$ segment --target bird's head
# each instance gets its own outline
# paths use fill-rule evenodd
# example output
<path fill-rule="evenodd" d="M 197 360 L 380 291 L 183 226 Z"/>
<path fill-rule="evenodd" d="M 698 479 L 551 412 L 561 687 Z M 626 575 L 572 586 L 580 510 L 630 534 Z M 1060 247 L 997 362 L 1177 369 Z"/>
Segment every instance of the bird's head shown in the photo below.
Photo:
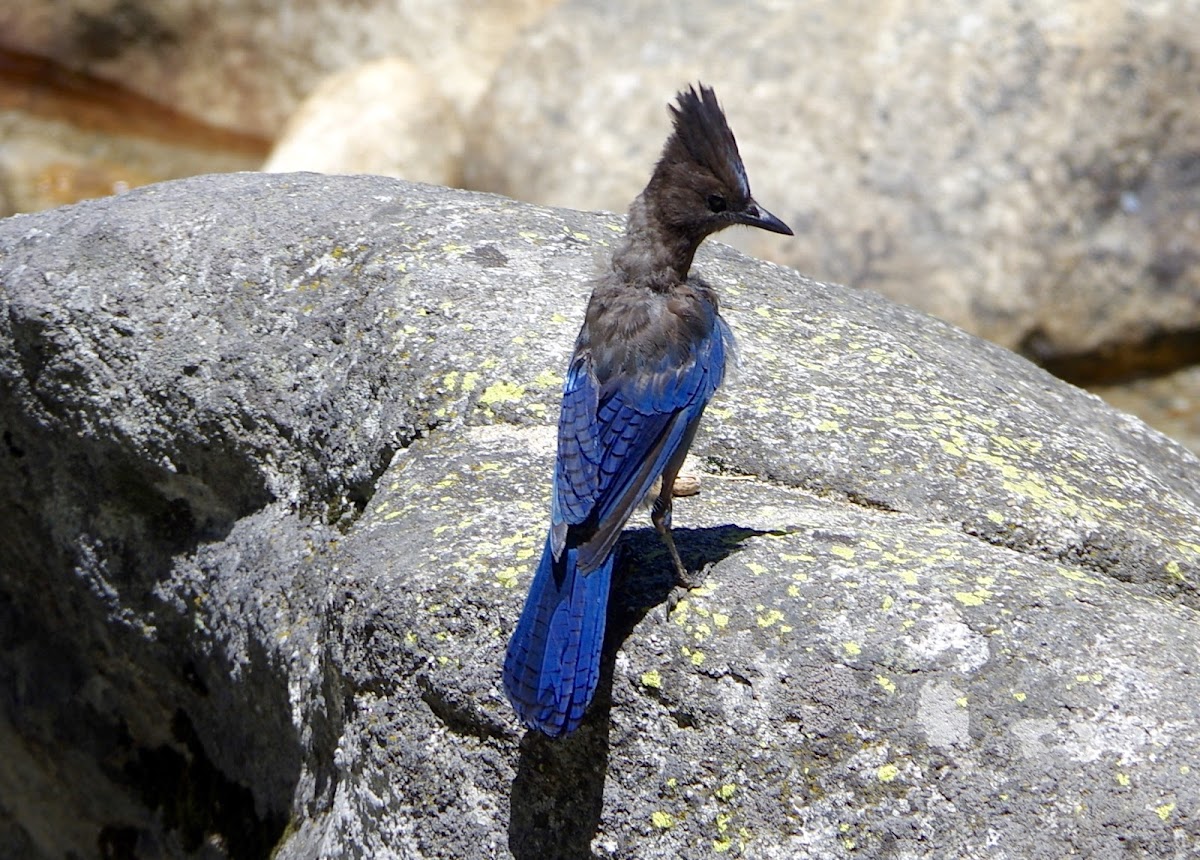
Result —
<path fill-rule="evenodd" d="M 701 84 L 698 91 L 691 86 L 678 94 L 676 104 L 669 106 L 675 124 L 644 195 L 662 227 L 698 240 L 736 223 L 792 236 L 792 230 L 782 221 L 758 205 L 753 198 L 736 142 L 712 89 Z"/>

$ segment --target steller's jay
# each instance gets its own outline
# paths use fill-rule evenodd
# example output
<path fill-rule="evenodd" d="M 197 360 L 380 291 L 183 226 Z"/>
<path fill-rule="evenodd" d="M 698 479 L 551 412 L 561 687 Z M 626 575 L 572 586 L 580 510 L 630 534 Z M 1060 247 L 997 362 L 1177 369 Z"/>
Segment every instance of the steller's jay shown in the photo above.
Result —
<path fill-rule="evenodd" d="M 623 238 L 594 287 L 564 385 L 553 488 L 550 531 L 520 619 L 509 644 L 502 675 L 507 695 L 523 723 L 550 736 L 561 736 L 577 728 L 597 686 L 616 539 L 635 507 L 654 492 L 650 519 L 666 544 L 680 582 L 688 578 L 670 532 L 673 485 L 707 403 L 722 380 L 733 336 L 718 312 L 718 294 L 700 279 L 688 279 L 695 251 L 706 236 L 738 223 L 792 236 L 792 230 L 753 200 L 736 142 L 711 87 L 681 91 L 671 109 L 674 127 L 647 186 L 631 205 Z"/>

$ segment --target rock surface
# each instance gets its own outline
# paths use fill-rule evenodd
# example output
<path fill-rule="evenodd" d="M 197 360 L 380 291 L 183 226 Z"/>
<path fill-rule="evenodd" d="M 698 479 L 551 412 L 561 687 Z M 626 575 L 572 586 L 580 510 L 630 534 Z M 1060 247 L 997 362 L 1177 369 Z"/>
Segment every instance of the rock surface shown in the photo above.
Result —
<path fill-rule="evenodd" d="M 467 0 L 410 0 L 403 3 L 370 3 L 297 0 L 284 4 L 259 0 L 217 6 L 205 0 L 37 0 L 0 8 L 0 28 L 5 46 L 54 60 L 65 67 L 115 82 L 183 113 L 234 130 L 272 138 L 299 103 L 329 74 L 381 57 L 400 56 L 423 69 L 444 88 L 445 97 L 464 110 L 471 108 L 518 33 L 552 4 L 554 0 L 512 0 L 484 3 Z"/>
<path fill-rule="evenodd" d="M 721 291 L 742 364 L 713 404 L 695 448 L 703 491 L 676 508 L 677 537 L 686 562 L 707 568 L 706 585 L 669 602 L 670 564 L 648 527 L 623 538 L 604 677 L 595 710 L 578 734 L 559 744 L 520 732 L 499 688 L 499 663 L 543 534 L 558 388 L 594 268 L 620 229 L 619 220 L 370 177 L 236 175 L 194 178 L 0 224 L 0 640 L 0 857 L 33 856 L 309 856 L 916 857 L 1192 856 L 1200 845 L 1198 735 L 1200 461 L 1176 444 L 1004 350 L 872 294 L 817 283 L 710 243 L 696 265 Z"/>
<path fill-rule="evenodd" d="M 268 172 L 305 172 L 374 174 L 455 187 L 461 184 L 460 172 L 463 155 L 462 117 L 442 95 L 435 81 L 411 63 L 394 57 L 343 70 L 321 84 L 291 117 L 262 169 Z"/>
<path fill-rule="evenodd" d="M 685 5 L 627 0 L 616 7 L 575 0 L 557 6 L 515 47 L 479 106 L 466 185 L 546 204 L 619 211 L 640 188 L 667 124 L 662 94 L 700 77 L 722 94 L 758 197 L 797 230 L 796 240 L 746 235 L 738 244 L 751 252 L 845 284 L 872 288 L 1030 356 L 1076 383 L 1110 381 L 1200 362 L 1200 175 L 1192 142 L 1200 132 L 1200 54 L 1185 34 L 1200 30 L 1200 6 L 1190 0 L 1148 4 L 1130 0 L 1098 6 L 1086 0 L 939 2 L 779 4 L 765 0 L 733 6 L 712 0 Z"/>
<path fill-rule="evenodd" d="M 401 174 L 410 179 L 458 184 L 463 123 L 513 41 L 554 0 L 508 0 L 501 2 L 407 0 L 403 3 L 251 2 L 217 4 L 187 0 L 33 0 L 0 5 L 0 216 L 44 209 L 157 181 L 193 174 L 258 169 L 286 123 L 289 139 L 273 169 L 324 169 Z M 390 71 L 389 89 L 379 91 L 380 71 Z M 316 108 L 306 100 L 322 89 Z M 420 73 L 397 73 L 400 64 Z M 349 83 L 342 72 L 359 71 Z"/>
<path fill-rule="evenodd" d="M 269 149 L 269 142 L 250 135 L 233 133 L 187 117 L 119 85 L 0 45 L 0 217 L 45 209 L 120 192 L 141 185 L 194 174 L 256 169 Z"/>

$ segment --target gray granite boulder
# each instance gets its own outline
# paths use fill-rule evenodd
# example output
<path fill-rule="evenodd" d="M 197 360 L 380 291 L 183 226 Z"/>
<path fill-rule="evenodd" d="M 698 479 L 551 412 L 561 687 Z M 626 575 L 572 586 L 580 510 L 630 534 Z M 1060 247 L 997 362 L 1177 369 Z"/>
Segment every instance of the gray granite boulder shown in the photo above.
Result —
<path fill-rule="evenodd" d="M 686 562 L 708 574 L 701 589 L 672 594 L 670 564 L 651 529 L 637 522 L 622 541 L 601 692 L 582 730 L 560 743 L 521 731 L 499 689 L 500 661 L 545 529 L 557 394 L 593 270 L 620 229 L 619 219 L 372 177 L 229 175 L 184 180 L 0 224 L 0 701 L 0 856 L 391 857 L 929 857 L 1192 856 L 1200 845 L 1198 743 L 1200 461 L 1173 442 L 1006 351 L 876 295 L 818 283 L 711 243 L 696 266 L 721 291 L 741 362 L 710 409 L 693 454 L 703 491 L 676 506 L 677 539 Z"/>

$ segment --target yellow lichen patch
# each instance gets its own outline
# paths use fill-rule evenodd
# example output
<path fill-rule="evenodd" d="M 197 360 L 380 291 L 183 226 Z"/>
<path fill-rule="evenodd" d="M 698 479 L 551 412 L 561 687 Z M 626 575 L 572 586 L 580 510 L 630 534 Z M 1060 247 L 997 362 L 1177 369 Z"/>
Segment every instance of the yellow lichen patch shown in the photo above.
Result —
<path fill-rule="evenodd" d="M 651 816 L 651 821 L 654 827 L 665 830 L 674 826 L 675 820 L 673 816 L 666 812 L 662 811 L 654 811 Z"/>
<path fill-rule="evenodd" d="M 847 561 L 852 560 L 855 556 L 855 551 L 853 548 L 841 545 L 835 545 L 829 549 L 832 554 Z"/>
<path fill-rule="evenodd" d="M 856 657 L 860 655 L 862 651 L 861 646 L 856 641 L 847 641 L 842 644 L 843 651 L 850 657 Z"/>
<path fill-rule="evenodd" d="M 1096 583 L 1099 581 L 1096 578 L 1082 571 L 1063 567 L 1056 567 L 1056 572 L 1063 577 L 1070 580 L 1091 583 Z"/>
<path fill-rule="evenodd" d="M 895 780 L 901 771 L 898 766 L 889 762 L 879 767 L 876 775 L 880 782 L 889 783 Z"/>
<path fill-rule="evenodd" d="M 693 665 L 697 667 L 702 665 L 706 658 L 704 652 L 697 650 L 690 655 L 690 660 Z"/>
<path fill-rule="evenodd" d="M 896 683 L 884 675 L 878 675 L 874 678 L 877 684 L 890 694 L 895 693 L 896 689 Z"/>
<path fill-rule="evenodd" d="M 716 790 L 715 795 L 718 799 L 727 802 L 733 797 L 736 792 L 737 786 L 734 784 L 724 784 Z"/>
<path fill-rule="evenodd" d="M 976 463 L 984 463 L 992 466 L 1000 470 L 1008 469 L 1012 468 L 1002 456 L 986 451 L 971 451 L 966 454 L 966 458 L 970 461 Z"/>
<path fill-rule="evenodd" d="M 545 368 L 533 381 L 534 385 L 544 388 L 556 389 L 562 386 L 564 378 L 551 370 Z"/>
<path fill-rule="evenodd" d="M 783 613 L 776 609 L 771 609 L 758 616 L 757 621 L 758 625 L 763 628 L 768 628 L 780 621 L 785 617 Z"/>
<path fill-rule="evenodd" d="M 956 445 L 952 442 L 943 439 L 939 441 L 944 452 L 951 456 L 960 457 L 964 456 L 963 451 Z"/>
<path fill-rule="evenodd" d="M 898 571 L 898 575 L 902 582 L 910 586 L 916 586 L 918 583 L 918 576 L 914 571 L 908 570 Z"/>
<path fill-rule="evenodd" d="M 966 708 L 968 705 L 968 697 L 964 695 L 959 697 L 955 699 L 955 703 L 958 707 L 962 708 Z"/>
<path fill-rule="evenodd" d="M 1171 560 L 1165 566 L 1166 572 L 1172 577 L 1179 580 L 1183 580 L 1184 578 L 1179 564 L 1177 561 Z"/>
<path fill-rule="evenodd" d="M 495 577 L 503 587 L 512 588 L 516 586 L 520 570 L 513 566 L 508 566 L 496 572 Z"/>
<path fill-rule="evenodd" d="M 1179 540 L 1175 544 L 1178 548 L 1193 555 L 1200 556 L 1200 544 L 1195 543 L 1183 540 Z"/>
<path fill-rule="evenodd" d="M 768 569 L 763 565 L 753 562 L 747 562 L 746 565 L 747 569 L 754 575 L 761 575 L 767 573 Z"/>
<path fill-rule="evenodd" d="M 712 615 L 712 620 L 715 626 L 719 629 L 724 629 L 729 624 L 729 616 L 725 614 L 714 612 Z"/>
<path fill-rule="evenodd" d="M 474 391 L 477 386 L 480 376 L 479 372 L 469 371 L 463 373 L 462 377 L 461 388 L 463 392 L 468 394 Z"/>
<path fill-rule="evenodd" d="M 489 386 L 480 396 L 480 402 L 488 405 L 519 400 L 525 395 L 525 387 L 502 381 Z"/>
<path fill-rule="evenodd" d="M 1116 782 L 1123 787 L 1129 786 L 1131 782 L 1130 777 L 1126 774 L 1122 772 L 1117 772 L 1115 775 Z"/>
<path fill-rule="evenodd" d="M 661 689 L 662 681 L 660 673 L 656 670 L 649 670 L 641 675 L 640 680 L 641 684 L 647 688 L 656 690 Z"/>
<path fill-rule="evenodd" d="M 1023 702 L 1027 699 L 1027 694 L 1023 692 L 1019 691 L 1015 691 L 1012 695 L 1018 702 Z"/>
<path fill-rule="evenodd" d="M 986 598 L 991 593 L 981 590 L 973 592 L 967 592 L 959 591 L 954 593 L 955 599 L 966 606 L 979 606 L 983 604 Z"/>
<path fill-rule="evenodd" d="M 1169 802 L 1156 807 L 1154 811 L 1156 814 L 1162 821 L 1166 821 L 1171 816 L 1177 805 L 1173 802 Z"/>
<path fill-rule="evenodd" d="M 824 420 L 815 427 L 816 432 L 837 432 L 841 427 L 837 421 L 829 420 Z"/>

